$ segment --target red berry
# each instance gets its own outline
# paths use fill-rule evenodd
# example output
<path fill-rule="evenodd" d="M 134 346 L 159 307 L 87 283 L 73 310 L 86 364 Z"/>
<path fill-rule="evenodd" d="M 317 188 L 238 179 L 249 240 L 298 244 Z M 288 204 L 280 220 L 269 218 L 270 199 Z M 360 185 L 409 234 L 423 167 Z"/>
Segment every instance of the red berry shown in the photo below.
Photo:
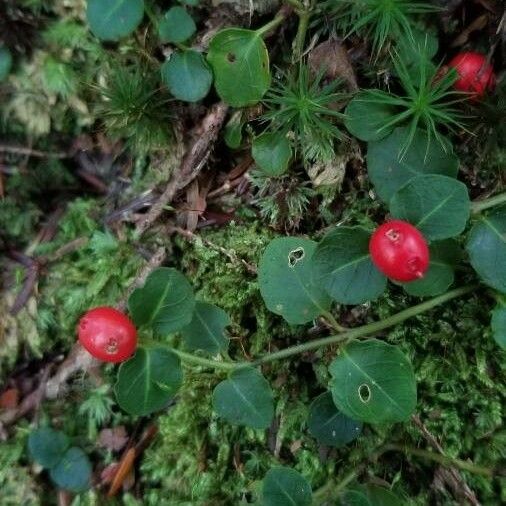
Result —
<path fill-rule="evenodd" d="M 378 227 L 372 235 L 369 244 L 369 249 L 373 263 L 383 274 L 395 281 L 407 282 L 422 278 L 429 266 L 429 251 L 427 243 L 424 237 L 415 227 L 408 223 L 400 220 L 392 220 Z"/>
<path fill-rule="evenodd" d="M 492 89 L 495 85 L 495 77 L 493 68 L 487 61 L 486 57 L 482 54 L 474 52 L 466 52 L 457 54 L 449 63 L 448 66 L 457 70 L 458 78 L 454 84 L 455 90 L 472 93 L 474 98 L 479 98 L 483 96 L 488 89 Z"/>
<path fill-rule="evenodd" d="M 123 313 L 111 307 L 98 307 L 90 310 L 80 319 L 78 327 L 78 337 L 81 344 L 91 355 L 100 360 L 107 362 L 122 362 L 131 356 L 135 352 L 137 341 L 137 332 L 135 327 L 131 320 Z"/>

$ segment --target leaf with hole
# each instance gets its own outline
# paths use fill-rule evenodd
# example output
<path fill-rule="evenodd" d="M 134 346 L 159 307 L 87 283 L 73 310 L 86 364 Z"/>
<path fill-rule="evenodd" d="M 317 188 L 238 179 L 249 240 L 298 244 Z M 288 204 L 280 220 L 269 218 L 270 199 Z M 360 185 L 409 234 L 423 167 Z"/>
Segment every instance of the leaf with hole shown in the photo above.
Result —
<path fill-rule="evenodd" d="M 379 197 L 387 203 L 397 191 L 414 177 L 426 174 L 438 174 L 454 178 L 458 175 L 459 160 L 452 153 L 449 145 L 446 152 L 438 142 L 430 142 L 426 133 L 420 129 L 416 130 L 412 141 L 403 157 L 400 157 L 400 150 L 407 142 L 409 130 L 406 126 L 394 130 L 389 136 L 377 141 L 367 143 L 367 165 L 369 177 Z"/>
<path fill-rule="evenodd" d="M 362 428 L 362 423 L 352 419 L 340 412 L 335 405 L 330 392 L 325 392 L 316 398 L 311 404 L 309 412 L 308 427 L 309 433 L 321 444 L 338 448 L 344 446 L 355 439 L 361 434 Z"/>
<path fill-rule="evenodd" d="M 225 329 L 231 323 L 228 314 L 220 308 L 212 304 L 205 302 L 197 301 L 193 315 L 192 320 L 189 325 L 183 328 L 181 332 L 184 341 L 187 348 L 191 350 L 204 350 L 214 355 L 222 351 L 228 350 L 229 340 L 225 334 Z"/>
<path fill-rule="evenodd" d="M 415 377 L 412 366 L 407 357 L 396 347 L 375 339 L 362 342 L 353 342 L 344 348 L 341 353 L 331 364 L 329 368 L 332 378 L 330 386 L 334 401 L 338 409 L 351 418 L 373 424 L 380 424 L 404 421 L 408 419 L 415 409 L 417 398 Z"/>
<path fill-rule="evenodd" d="M 193 19 L 186 9 L 180 6 L 174 6 L 167 11 L 160 22 L 158 28 L 159 39 L 164 43 L 181 43 L 192 37 L 196 30 L 196 26 Z"/>
<path fill-rule="evenodd" d="M 179 358 L 173 353 L 165 348 L 144 348 L 140 347 L 133 358 L 121 364 L 114 389 L 117 401 L 120 407 L 129 414 L 139 416 L 144 416 L 166 407 L 173 398 L 181 385 L 183 376 Z"/>
<path fill-rule="evenodd" d="M 484 283 L 501 292 L 506 293 L 506 206 L 481 217 L 471 229 L 466 246 L 471 264 Z"/>
<path fill-rule="evenodd" d="M 73 492 L 80 492 L 89 489 L 92 470 L 91 464 L 86 454 L 80 448 L 74 447 L 70 447 L 65 453 L 57 465 L 50 469 L 50 477 L 59 488 Z"/>
<path fill-rule="evenodd" d="M 269 57 L 267 49 L 260 34 L 251 30 L 235 28 L 228 28 L 217 33 L 210 42 L 208 56 L 208 60 L 214 72 L 216 90 L 221 99 L 230 105 L 236 107 L 242 107 L 255 104 L 262 98 L 270 86 L 271 78 L 269 67 Z"/>
<path fill-rule="evenodd" d="M 265 132 L 254 139 L 252 145 L 252 156 L 257 165 L 266 175 L 274 177 L 284 174 L 288 168 L 292 155 L 292 150 L 289 142 L 285 135 L 279 132 L 271 133 Z"/>
<path fill-rule="evenodd" d="M 12 66 L 12 55 L 10 51 L 5 47 L 0 47 L 0 82 L 4 81 L 8 76 L 11 70 Z"/>
<path fill-rule="evenodd" d="M 212 84 L 212 73 L 210 68 L 203 56 L 197 52 L 192 50 L 176 51 L 171 56 L 162 66 L 161 70 L 162 80 L 174 97 L 180 100 L 190 102 L 195 102 L 205 97 L 208 93 Z"/>
<path fill-rule="evenodd" d="M 413 178 L 396 192 L 390 202 L 390 211 L 393 217 L 399 219 L 407 221 L 419 229 L 427 240 L 440 240 L 459 235 L 464 229 L 470 214 L 470 201 L 466 185 L 452 178 L 440 175 L 422 175 Z"/>
<path fill-rule="evenodd" d="M 28 447 L 31 457 L 44 468 L 53 468 L 63 457 L 70 444 L 68 437 L 63 433 L 48 427 L 43 427 L 31 432 L 28 441 Z"/>
<path fill-rule="evenodd" d="M 142 21 L 144 14 L 144 0 L 88 0 L 86 16 L 92 32 L 100 39 L 108 41 L 115 41 L 132 33 Z"/>
<path fill-rule="evenodd" d="M 227 380 L 223 381 L 216 386 L 213 392 L 213 406 L 218 415 L 234 425 L 242 425 L 256 429 L 264 429 L 270 426 L 274 415 L 273 395 L 269 384 L 259 371 L 250 367 L 246 367 L 232 372 Z"/>
<path fill-rule="evenodd" d="M 499 303 L 492 312 L 491 324 L 492 334 L 493 338 L 502 349 L 506 349 L 506 305 Z"/>
<path fill-rule="evenodd" d="M 369 245 L 370 233 L 360 227 L 338 227 L 326 234 L 317 247 L 312 259 L 314 283 L 318 286 L 323 286 L 330 296 L 338 302 L 344 304 L 358 304 L 375 299 L 385 290 L 387 281 L 385 276 L 379 272 L 372 262 L 369 253 Z"/>
<path fill-rule="evenodd" d="M 262 490 L 263 506 L 308 506 L 312 504 L 312 492 L 311 487 L 307 480 L 298 472 L 288 467 L 274 467 L 269 470 L 264 477 Z"/>
<path fill-rule="evenodd" d="M 158 335 L 166 335 L 180 330 L 191 322 L 195 305 L 193 290 L 187 279 L 178 271 L 172 268 L 161 267 L 153 271 L 148 277 L 143 287 L 135 289 L 129 298 L 128 305 L 130 314 L 136 326 L 150 325 Z"/>
<path fill-rule="evenodd" d="M 331 302 L 330 298 L 319 284 L 312 282 L 312 257 L 316 247 L 316 242 L 309 240 L 295 237 L 275 238 L 269 243 L 260 260 L 258 272 L 258 280 L 261 294 L 268 309 L 274 313 L 280 315 L 291 324 L 303 324 L 311 321 L 329 309 Z"/>

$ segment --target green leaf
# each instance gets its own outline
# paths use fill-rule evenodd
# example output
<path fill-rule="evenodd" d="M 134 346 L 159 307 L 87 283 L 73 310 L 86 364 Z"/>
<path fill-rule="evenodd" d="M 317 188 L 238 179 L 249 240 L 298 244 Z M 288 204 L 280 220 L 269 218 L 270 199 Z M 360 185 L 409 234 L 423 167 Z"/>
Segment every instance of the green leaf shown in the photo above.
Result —
<path fill-rule="evenodd" d="M 374 506 L 370 502 L 366 494 L 361 491 L 355 490 L 346 490 L 341 494 L 340 499 L 339 506 Z"/>
<path fill-rule="evenodd" d="M 242 107 L 255 104 L 261 99 L 270 86 L 271 78 L 269 67 L 269 56 L 264 42 L 259 33 L 247 29 L 229 28 L 217 33 L 210 42 L 208 56 L 208 60 L 214 70 L 216 91 L 222 100 L 234 107 Z"/>
<path fill-rule="evenodd" d="M 502 208 L 493 212 L 486 216 L 482 216 L 478 222 L 472 228 L 467 241 L 466 248 L 469 255 L 470 263 L 483 281 L 483 282 L 501 292 L 506 293 L 506 208 Z"/>
<path fill-rule="evenodd" d="M 160 40 L 164 43 L 182 43 L 191 37 L 196 31 L 196 26 L 194 20 L 183 7 L 178 6 L 174 6 L 167 11 L 159 24 L 158 31 Z"/>
<path fill-rule="evenodd" d="M 114 41 L 129 35 L 136 29 L 143 19 L 144 13 L 144 0 L 88 0 L 87 7 L 87 20 L 94 35 L 103 40 L 110 41 Z"/>
<path fill-rule="evenodd" d="M 270 426 L 274 415 L 273 395 L 269 384 L 258 370 L 247 367 L 232 372 L 227 380 L 220 382 L 213 391 L 213 406 L 218 415 L 234 425 L 242 425 L 256 429 L 264 429 Z"/>
<path fill-rule="evenodd" d="M 114 389 L 118 404 L 122 409 L 130 414 L 138 416 L 144 416 L 166 407 L 181 386 L 183 376 L 179 358 L 172 352 L 164 348 L 145 348 L 139 347 L 134 357 L 120 365 L 117 380 Z"/>
<path fill-rule="evenodd" d="M 287 169 L 292 156 L 292 150 L 289 142 L 285 135 L 279 132 L 273 133 L 265 132 L 253 140 L 252 147 L 252 156 L 257 165 L 266 175 L 274 177 L 285 173 Z"/>
<path fill-rule="evenodd" d="M 299 472 L 287 467 L 274 467 L 268 471 L 264 478 L 262 491 L 263 501 L 263 506 L 308 506 L 312 504 L 312 492 L 310 484 L 307 481 Z"/>
<path fill-rule="evenodd" d="M 390 211 L 393 217 L 407 221 L 416 226 L 428 240 L 439 240 L 459 235 L 464 229 L 470 214 L 470 201 L 466 185 L 454 179 L 439 175 L 422 175 L 412 179 L 396 192 L 390 202 Z"/>
<path fill-rule="evenodd" d="M 195 305 L 193 290 L 186 278 L 179 272 L 172 268 L 161 267 L 152 272 L 148 277 L 143 287 L 135 289 L 128 300 L 129 311 L 136 326 L 150 325 L 158 335 L 166 335 L 180 330 L 191 322 Z"/>
<path fill-rule="evenodd" d="M 365 488 L 366 488 L 368 498 L 370 502 L 371 506 L 403 506 L 404 502 L 400 499 L 392 492 L 386 488 L 375 485 L 368 484 Z"/>
<path fill-rule="evenodd" d="M 170 58 L 162 65 L 161 70 L 162 80 L 166 85 L 173 96 L 180 100 L 191 102 L 195 102 L 205 97 L 209 92 L 213 79 L 211 70 L 201 53 L 191 50 L 173 52 Z"/>
<path fill-rule="evenodd" d="M 415 176 L 427 174 L 438 174 L 455 178 L 458 172 L 459 162 L 456 156 L 449 149 L 445 152 L 440 143 L 434 141 L 430 142 L 426 133 L 420 129 L 416 130 L 412 142 L 401 160 L 400 153 L 401 147 L 406 144 L 409 134 L 409 127 L 396 128 L 387 138 L 368 143 L 367 152 L 367 164 L 369 177 L 379 197 L 387 203 L 398 190 Z"/>
<path fill-rule="evenodd" d="M 404 288 L 409 295 L 418 296 L 434 296 L 445 292 L 454 281 L 454 267 L 462 256 L 459 246 L 453 239 L 430 243 L 430 261 L 429 268 L 422 279 L 403 284 Z"/>
<path fill-rule="evenodd" d="M 57 465 L 50 470 L 50 474 L 51 478 L 58 487 L 62 489 L 74 492 L 80 492 L 90 488 L 90 481 L 92 470 L 91 464 L 86 454 L 80 448 L 74 447 L 70 447 L 65 453 Z"/>
<path fill-rule="evenodd" d="M 237 149 L 241 146 L 243 136 L 242 131 L 243 127 L 242 110 L 238 110 L 233 113 L 230 119 L 226 125 L 224 131 L 224 139 L 227 146 L 232 149 Z"/>
<path fill-rule="evenodd" d="M 12 55 L 8 48 L 4 47 L 0 47 L 0 82 L 4 81 L 8 76 L 11 70 L 12 66 Z"/>
<path fill-rule="evenodd" d="M 229 317 L 225 311 L 215 305 L 204 302 L 197 301 L 192 320 L 189 325 L 182 329 L 181 333 L 187 348 L 191 350 L 204 350 L 214 355 L 228 348 L 229 340 L 225 334 L 225 328 L 231 323 Z"/>
<path fill-rule="evenodd" d="M 325 392 L 316 398 L 312 403 L 310 407 L 308 426 L 309 433 L 318 440 L 321 444 L 338 448 L 344 446 L 358 437 L 362 430 L 362 423 L 349 418 L 338 410 L 334 403 L 330 392 Z"/>
<path fill-rule="evenodd" d="M 63 457 L 70 444 L 68 437 L 63 433 L 47 427 L 43 427 L 31 432 L 28 441 L 28 447 L 31 457 L 44 468 L 53 468 Z"/>
<path fill-rule="evenodd" d="M 341 353 L 331 364 L 329 369 L 332 376 L 331 389 L 334 401 L 338 409 L 351 418 L 373 424 L 379 424 L 404 421 L 408 419 L 415 409 L 417 399 L 415 378 L 412 366 L 407 357 L 396 347 L 375 339 L 371 339 L 363 342 L 353 342 L 344 348 Z"/>
<path fill-rule="evenodd" d="M 378 271 L 371 261 L 369 250 L 370 233 L 360 227 L 338 227 L 325 235 L 318 245 L 312 259 L 314 283 L 318 286 L 323 286 L 331 297 L 341 304 L 358 304 L 375 299 L 385 290 L 387 281 L 385 276 Z"/>
<path fill-rule="evenodd" d="M 493 338 L 502 349 L 506 349 L 506 305 L 498 304 L 492 312 L 491 325 Z"/>
<path fill-rule="evenodd" d="M 436 54 L 438 50 L 438 37 L 433 33 L 428 31 L 412 30 L 410 37 L 401 37 L 397 45 L 397 54 L 395 57 L 400 59 L 405 66 L 414 86 L 419 87 L 421 83 L 425 83 L 424 75 L 433 75 L 436 71 L 436 65 L 430 61 Z"/>
<path fill-rule="evenodd" d="M 309 322 L 330 308 L 331 300 L 321 286 L 312 281 L 312 257 L 316 247 L 316 242 L 309 240 L 295 237 L 275 238 L 269 243 L 260 260 L 258 272 L 258 277 L 260 292 L 268 309 L 276 314 L 280 315 L 291 324 L 303 324 Z"/>
<path fill-rule="evenodd" d="M 363 141 L 372 141 L 381 139 L 389 135 L 393 127 L 387 128 L 382 128 L 392 117 L 396 112 L 394 108 L 377 102 L 367 90 L 357 93 L 348 105 L 345 111 L 345 118 L 344 123 L 349 132 L 354 136 Z"/>

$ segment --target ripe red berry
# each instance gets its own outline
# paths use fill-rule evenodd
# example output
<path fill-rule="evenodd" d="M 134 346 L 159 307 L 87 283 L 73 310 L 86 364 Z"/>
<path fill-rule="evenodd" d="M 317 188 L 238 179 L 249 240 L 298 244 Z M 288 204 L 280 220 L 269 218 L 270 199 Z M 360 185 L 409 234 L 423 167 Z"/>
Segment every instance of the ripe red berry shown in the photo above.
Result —
<path fill-rule="evenodd" d="M 488 89 L 492 89 L 495 85 L 495 75 L 492 67 L 487 61 L 486 57 L 482 54 L 474 52 L 466 52 L 457 54 L 449 63 L 448 66 L 457 70 L 458 78 L 454 84 L 455 90 L 472 93 L 474 98 L 479 98 L 483 96 Z"/>
<path fill-rule="evenodd" d="M 116 363 L 121 362 L 129 358 L 135 352 L 137 341 L 137 332 L 135 327 L 131 320 L 123 313 L 111 307 L 98 307 L 90 310 L 80 319 L 78 327 L 78 338 L 83 347 L 92 355 L 96 358 L 103 361 Z"/>
<path fill-rule="evenodd" d="M 429 251 L 427 243 L 424 237 L 415 227 L 408 223 L 400 220 L 392 220 L 378 227 L 372 235 L 369 244 L 369 249 L 373 263 L 383 274 L 395 281 L 407 282 L 422 278 L 429 266 Z"/>

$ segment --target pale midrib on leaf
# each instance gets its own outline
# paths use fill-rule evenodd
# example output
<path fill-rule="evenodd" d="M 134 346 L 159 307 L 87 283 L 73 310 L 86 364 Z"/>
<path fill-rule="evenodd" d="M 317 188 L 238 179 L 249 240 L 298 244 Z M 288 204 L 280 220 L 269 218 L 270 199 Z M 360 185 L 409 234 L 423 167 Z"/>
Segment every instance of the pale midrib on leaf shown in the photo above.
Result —
<path fill-rule="evenodd" d="M 200 315 L 197 309 L 195 313 L 195 314 L 197 318 L 213 341 L 216 345 L 219 351 L 221 349 L 221 345 L 222 343 L 217 339 L 212 331 L 205 321 Z"/>
<path fill-rule="evenodd" d="M 438 211 L 451 199 L 452 199 L 455 194 L 455 191 L 452 193 L 444 199 L 420 220 L 417 223 L 417 227 L 419 227 L 424 223 L 434 214 Z"/>
<path fill-rule="evenodd" d="M 284 489 L 279 481 L 275 481 L 276 484 L 280 492 L 289 500 L 291 505 L 296 506 L 297 506 L 297 504 L 293 499 L 291 495 Z"/>
<path fill-rule="evenodd" d="M 241 399 L 243 399 L 246 405 L 252 408 L 253 413 L 261 417 L 261 415 L 258 409 L 244 396 L 242 392 L 237 386 L 234 380 L 235 379 L 230 379 L 230 380 L 233 390 L 235 390 Z"/>
<path fill-rule="evenodd" d="M 506 244 L 506 238 L 503 233 L 500 232 L 490 220 L 483 216 L 482 220 L 488 228 L 490 228 L 493 232 L 495 234 L 499 237 L 500 241 Z"/>

